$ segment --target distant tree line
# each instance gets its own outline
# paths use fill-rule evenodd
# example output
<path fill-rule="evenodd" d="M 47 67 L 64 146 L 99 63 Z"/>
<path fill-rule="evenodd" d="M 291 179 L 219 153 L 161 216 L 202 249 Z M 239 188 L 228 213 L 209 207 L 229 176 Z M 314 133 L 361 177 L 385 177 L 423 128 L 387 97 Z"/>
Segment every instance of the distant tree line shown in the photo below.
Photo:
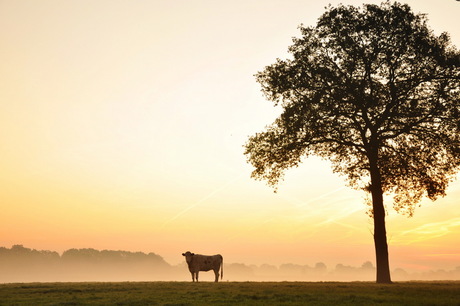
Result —
<path fill-rule="evenodd" d="M 375 268 L 371 262 L 367 261 L 360 267 L 346 266 L 342 264 L 337 264 L 333 270 L 329 270 L 325 264 L 321 262 L 317 263 L 312 267 L 308 265 L 302 265 L 289 263 L 280 265 L 279 267 L 267 264 L 263 264 L 259 266 L 253 265 L 247 266 L 243 264 L 229 264 L 228 270 L 230 269 L 236 272 L 242 272 L 244 271 L 252 276 L 252 280 L 257 280 L 261 281 L 265 280 L 284 281 L 284 280 L 291 281 L 349 281 L 353 280 L 370 281 L 374 279 L 375 275 Z M 241 275 L 240 273 L 236 273 L 237 275 Z"/>
<path fill-rule="evenodd" d="M 170 265 L 159 255 L 151 253 L 105 250 L 100 251 L 91 248 L 77 249 L 70 249 L 60 254 L 54 251 L 38 250 L 27 248 L 21 245 L 15 245 L 10 248 L 0 247 L 0 283 L 25 282 L 52 282 L 61 281 L 65 282 L 84 281 L 190 281 L 190 276 L 185 262 L 178 265 Z M 288 263 L 277 266 L 266 264 L 258 265 L 249 265 L 241 263 L 226 263 L 224 258 L 224 281 L 372 281 L 375 277 L 375 266 L 368 261 L 357 267 L 338 264 L 333 268 L 329 268 L 322 262 L 317 263 L 313 266 Z M 394 279 L 398 281 L 417 280 L 460 280 L 460 266 L 450 271 L 441 270 L 418 273 L 409 273 L 401 269 L 393 270 Z M 201 272 L 200 281 L 213 281 L 213 273 Z"/>
<path fill-rule="evenodd" d="M 61 255 L 53 251 L 29 249 L 20 245 L 15 245 L 10 248 L 0 247 L 0 282 L 58 281 L 113 281 L 158 280 L 167 272 L 171 272 L 172 268 L 162 257 L 154 253 L 149 253 L 106 250 L 99 251 L 91 248 L 79 249 L 69 249 Z"/>

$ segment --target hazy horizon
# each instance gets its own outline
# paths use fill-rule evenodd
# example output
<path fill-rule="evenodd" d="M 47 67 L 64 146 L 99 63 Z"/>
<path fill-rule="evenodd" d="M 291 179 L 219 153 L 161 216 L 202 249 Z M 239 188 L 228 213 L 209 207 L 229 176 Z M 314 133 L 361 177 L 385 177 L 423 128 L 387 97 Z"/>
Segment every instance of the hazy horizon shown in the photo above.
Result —
<path fill-rule="evenodd" d="M 51 250 L 37 250 L 28 248 L 21 245 L 15 245 L 10 248 L 0 247 L 0 283 L 47 282 L 115 281 L 119 282 L 134 281 L 190 281 L 190 275 L 185 260 L 179 264 L 173 265 L 167 263 L 159 254 L 153 253 L 133 252 L 118 250 L 70 249 L 61 254 Z M 375 266 L 371 261 L 367 261 L 358 266 L 352 266 L 342 263 L 329 266 L 322 262 L 318 262 L 314 264 L 305 264 L 285 263 L 279 266 L 266 264 L 255 265 L 229 262 L 224 258 L 224 276 L 221 281 L 373 281 L 375 277 Z M 393 269 L 393 281 L 403 281 L 458 280 L 460 276 L 460 266 L 453 269 L 421 272 L 409 271 L 399 268 Z M 200 272 L 200 281 L 213 281 L 215 275 L 211 272 Z"/>
<path fill-rule="evenodd" d="M 347 187 L 344 178 L 332 173 L 329 163 L 315 157 L 306 159 L 299 167 L 288 171 L 276 194 L 264 183 L 249 178 L 253 167 L 247 164 L 243 146 L 249 136 L 261 131 L 278 116 L 279 110 L 263 97 L 254 74 L 281 58 L 286 58 L 292 37 L 299 36 L 298 25 L 314 25 L 326 5 L 374 3 L 379 5 L 382 1 L 329 0 L 314 1 L 296 0 L 173 1 L 44 0 L 0 0 L 0 36 L 2 55 L 0 63 L 0 170 L 0 246 L 10 246 L 18 244 L 34 249 L 62 252 L 71 248 L 87 248 L 159 253 L 171 266 L 183 263 L 182 253 L 188 250 L 203 254 L 221 253 L 228 263 L 281 265 L 287 263 L 302 265 L 324 262 L 329 268 L 341 264 L 357 267 L 368 261 L 375 263 L 372 220 L 366 215 L 365 194 Z M 460 267 L 460 180 L 450 183 L 445 197 L 433 202 L 425 198 L 411 219 L 394 213 L 390 197 L 385 199 L 388 213 L 386 218 L 391 270 L 399 268 L 416 273 Z M 460 48 L 460 1 L 407 0 L 413 11 L 427 14 L 429 27 L 437 34 L 448 32 L 454 45 Z"/>

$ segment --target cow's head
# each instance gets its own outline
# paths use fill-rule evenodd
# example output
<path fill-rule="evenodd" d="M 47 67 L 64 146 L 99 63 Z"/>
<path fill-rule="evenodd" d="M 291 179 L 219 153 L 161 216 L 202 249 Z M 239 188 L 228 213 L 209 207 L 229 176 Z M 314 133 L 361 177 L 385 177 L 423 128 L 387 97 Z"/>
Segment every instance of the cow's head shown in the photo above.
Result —
<path fill-rule="evenodd" d="M 190 251 L 185 252 L 187 253 L 182 253 L 183 256 L 185 256 L 187 264 L 188 263 L 190 263 L 191 262 L 193 257 L 195 254 L 190 252 Z"/>

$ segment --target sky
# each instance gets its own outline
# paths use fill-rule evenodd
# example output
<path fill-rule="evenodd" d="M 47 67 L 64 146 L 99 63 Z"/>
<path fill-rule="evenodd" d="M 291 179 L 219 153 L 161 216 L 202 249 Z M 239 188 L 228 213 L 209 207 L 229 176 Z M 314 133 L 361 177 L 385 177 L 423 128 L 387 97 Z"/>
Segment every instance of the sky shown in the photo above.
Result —
<path fill-rule="evenodd" d="M 87 248 L 155 252 L 171 264 L 183 263 L 182 253 L 188 250 L 203 254 L 222 254 L 226 263 L 273 264 L 291 263 L 314 266 L 318 262 L 359 266 L 366 261 L 375 262 L 371 219 L 367 216 L 363 192 L 347 188 L 344 178 L 332 173 L 329 162 L 313 157 L 305 160 L 301 166 L 288 171 L 276 194 L 265 183 L 249 178 L 252 168 L 246 161 L 243 147 L 249 136 L 261 131 L 276 118 L 281 111 L 263 97 L 254 74 L 288 54 L 287 49 L 301 24 L 313 25 L 329 3 L 361 5 L 364 1 L 235 0 L 231 1 L 197 0 L 110 1 L 106 0 L 0 0 L 0 246 L 24 245 L 29 248 L 63 251 L 72 248 Z M 450 184 L 446 197 L 433 202 L 425 198 L 412 218 L 395 214 L 388 199 L 387 227 L 391 267 L 415 271 L 450 269 L 460 266 L 460 180 Z M 436 33 L 449 32 L 454 45 L 460 47 L 460 1 L 406 0 L 414 11 L 428 14 L 429 25 Z"/>

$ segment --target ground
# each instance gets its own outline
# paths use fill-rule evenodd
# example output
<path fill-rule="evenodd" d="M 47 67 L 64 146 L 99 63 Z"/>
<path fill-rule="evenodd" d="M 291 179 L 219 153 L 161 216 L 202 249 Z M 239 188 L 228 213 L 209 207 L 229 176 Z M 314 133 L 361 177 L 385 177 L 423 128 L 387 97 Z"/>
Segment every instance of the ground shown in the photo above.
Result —
<path fill-rule="evenodd" d="M 350 283 L 340 282 L 224 282 L 220 283 L 206 282 L 195 283 L 189 282 L 132 282 L 110 283 L 36 283 L 0 284 L 0 305 L 171 305 L 265 305 L 269 304 L 278 305 L 443 305 L 455 305 L 460 306 L 460 281 L 452 282 L 400 282 L 389 285 L 383 285 L 367 282 L 354 282 Z"/>

